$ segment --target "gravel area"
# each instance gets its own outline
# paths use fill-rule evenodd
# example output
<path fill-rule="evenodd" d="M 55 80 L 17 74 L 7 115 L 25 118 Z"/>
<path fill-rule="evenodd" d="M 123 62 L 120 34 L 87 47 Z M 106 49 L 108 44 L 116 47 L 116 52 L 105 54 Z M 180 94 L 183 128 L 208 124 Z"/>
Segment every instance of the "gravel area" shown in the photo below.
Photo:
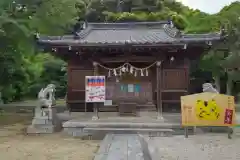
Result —
<path fill-rule="evenodd" d="M 76 139 L 60 134 L 45 135 L 33 136 L 27 136 L 22 134 L 22 129 L 26 126 L 19 124 L 8 126 L 0 127 L 0 151 L 1 159 L 6 160 L 92 160 L 98 148 L 99 141 L 90 141 L 86 140 Z"/>
<path fill-rule="evenodd" d="M 203 135 L 198 135 L 190 136 L 187 139 L 183 136 L 165 137 L 146 138 L 148 142 L 150 151 L 150 152 L 154 154 L 153 160 L 236 160 L 240 159 L 240 153 L 238 148 L 240 145 L 240 138 L 235 137 L 232 139 L 228 139 L 226 134 L 207 134 Z"/>

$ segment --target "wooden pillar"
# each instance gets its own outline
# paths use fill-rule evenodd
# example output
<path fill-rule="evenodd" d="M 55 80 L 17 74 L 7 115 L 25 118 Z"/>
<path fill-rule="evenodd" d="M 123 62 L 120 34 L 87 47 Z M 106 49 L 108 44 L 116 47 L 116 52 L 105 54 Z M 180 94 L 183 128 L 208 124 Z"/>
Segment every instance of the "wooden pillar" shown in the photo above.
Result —
<path fill-rule="evenodd" d="M 93 115 L 92 119 L 95 120 L 99 119 L 98 110 L 98 104 L 96 103 L 93 104 L 94 106 L 93 105 L 94 109 L 94 117 Z M 94 72 L 94 76 L 97 76 L 98 74 L 98 66 L 96 62 L 93 62 Z"/>
<path fill-rule="evenodd" d="M 187 89 L 186 87 L 187 92 L 184 94 L 187 95 L 189 94 L 190 78 L 189 76 L 190 76 L 189 72 L 190 68 L 190 60 L 188 58 L 184 58 L 184 67 L 186 71 L 187 81 Z M 185 139 L 186 138 L 188 138 L 189 132 L 188 134 L 189 130 L 189 127 L 185 127 L 184 130 Z M 196 126 L 193 126 L 193 134 L 196 134 L 197 128 Z"/>
<path fill-rule="evenodd" d="M 185 94 L 189 94 L 190 79 L 190 73 L 189 75 L 190 67 L 190 60 L 188 58 L 184 58 L 184 67 L 186 71 L 187 81 L 188 85 L 187 83 L 187 87 L 186 90 L 187 88 L 187 93 Z"/>
<path fill-rule="evenodd" d="M 162 120 L 164 120 L 162 113 L 163 113 L 162 108 L 162 93 L 161 91 L 162 87 L 161 83 L 162 79 L 162 74 L 161 61 L 158 61 L 156 64 L 156 74 L 157 90 L 157 119 Z"/>

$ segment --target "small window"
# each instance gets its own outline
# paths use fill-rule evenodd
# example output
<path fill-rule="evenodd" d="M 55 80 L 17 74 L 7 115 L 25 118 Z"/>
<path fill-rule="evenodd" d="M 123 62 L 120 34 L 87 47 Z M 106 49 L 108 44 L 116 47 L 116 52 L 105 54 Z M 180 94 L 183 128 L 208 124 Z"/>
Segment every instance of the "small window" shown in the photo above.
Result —
<path fill-rule="evenodd" d="M 134 91 L 134 84 L 128 84 L 127 86 L 128 90 L 126 90 L 130 93 L 133 93 Z"/>
<path fill-rule="evenodd" d="M 140 91 L 140 85 L 139 84 L 135 84 L 135 92 L 139 93 Z"/>

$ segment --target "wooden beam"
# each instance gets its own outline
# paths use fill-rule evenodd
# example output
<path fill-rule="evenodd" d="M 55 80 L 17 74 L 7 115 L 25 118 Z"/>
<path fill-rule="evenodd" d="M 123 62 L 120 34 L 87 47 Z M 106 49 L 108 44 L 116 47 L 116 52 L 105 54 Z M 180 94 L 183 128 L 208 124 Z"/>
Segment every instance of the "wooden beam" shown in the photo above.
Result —
<path fill-rule="evenodd" d="M 107 57 L 99 58 L 100 61 L 108 63 L 112 63 L 127 62 L 152 62 L 156 61 L 156 57 L 148 56 L 118 56 L 116 57 Z"/>
<path fill-rule="evenodd" d="M 154 57 L 155 57 L 155 62 L 156 60 L 161 61 L 165 60 L 168 54 L 167 52 L 159 51 L 157 52 L 149 52 L 150 55 Z"/>

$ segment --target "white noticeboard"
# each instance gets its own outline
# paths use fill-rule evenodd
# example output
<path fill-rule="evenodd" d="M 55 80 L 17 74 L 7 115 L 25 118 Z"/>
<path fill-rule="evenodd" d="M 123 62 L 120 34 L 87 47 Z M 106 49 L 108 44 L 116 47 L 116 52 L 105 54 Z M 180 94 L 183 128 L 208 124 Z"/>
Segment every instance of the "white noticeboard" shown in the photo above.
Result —
<path fill-rule="evenodd" d="M 86 76 L 85 79 L 85 102 L 89 103 L 100 102 L 105 102 L 106 87 L 105 86 L 105 76 Z"/>
<path fill-rule="evenodd" d="M 112 100 L 105 100 L 104 105 L 105 106 L 111 106 L 112 104 Z"/>
<path fill-rule="evenodd" d="M 128 84 L 128 92 L 129 92 L 133 93 L 134 91 L 134 85 L 132 84 Z"/>

